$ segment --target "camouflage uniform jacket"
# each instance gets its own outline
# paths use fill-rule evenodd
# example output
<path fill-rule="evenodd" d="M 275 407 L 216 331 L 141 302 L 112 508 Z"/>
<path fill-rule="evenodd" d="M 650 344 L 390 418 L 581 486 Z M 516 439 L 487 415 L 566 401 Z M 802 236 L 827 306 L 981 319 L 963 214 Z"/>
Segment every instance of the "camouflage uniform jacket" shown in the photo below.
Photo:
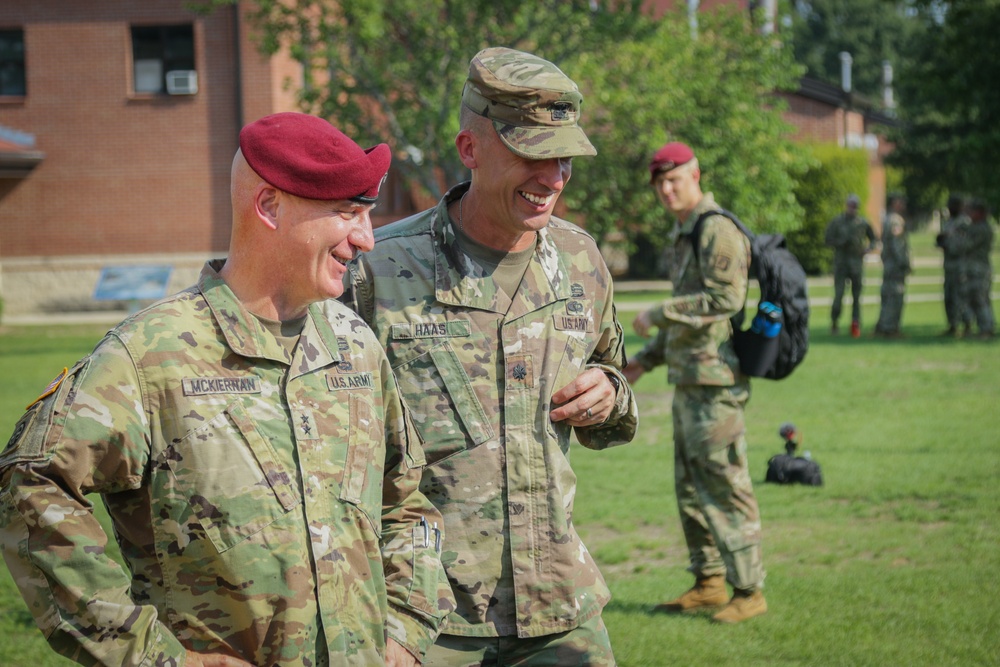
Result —
<path fill-rule="evenodd" d="M 883 279 L 903 279 L 911 270 L 908 241 L 905 226 L 905 221 L 899 213 L 891 213 L 885 217 L 882 233 L 882 245 L 881 258 L 883 266 Z"/>
<path fill-rule="evenodd" d="M 875 235 L 869 222 L 864 218 L 855 214 L 849 214 L 845 212 L 838 215 L 829 223 L 825 231 L 825 244 L 834 249 L 834 262 L 846 266 L 862 267 L 864 255 L 875 247 Z"/>
<path fill-rule="evenodd" d="M 571 427 L 550 421 L 551 396 L 588 367 L 598 367 L 621 381 L 613 413 L 604 425 L 575 430 L 578 440 L 588 448 L 601 449 L 631 441 L 638 422 L 633 393 L 619 372 L 624 362 L 623 335 L 614 312 L 612 282 L 593 239 L 576 226 L 555 218 L 538 235 L 537 246 L 513 301 L 460 250 L 446 207 L 469 187 L 463 183 L 447 193 L 437 207 L 376 231 L 375 250 L 362 256 L 353 276 L 353 304 L 372 326 L 386 350 L 428 457 L 421 488 L 444 515 L 446 534 L 442 557 L 459 606 L 447 620 L 446 633 L 465 636 L 538 636 L 567 631 L 599 613 L 610 596 L 605 583 L 572 524 L 576 478 L 569 461 Z"/>
<path fill-rule="evenodd" d="M 943 250 L 943 258 L 945 269 L 957 270 L 961 268 L 968 245 L 963 234 L 971 224 L 971 219 L 964 214 L 958 214 L 945 220 L 942 224 L 940 233 L 935 244 Z"/>
<path fill-rule="evenodd" d="M 633 360 L 648 370 L 668 363 L 668 379 L 671 384 L 689 385 L 731 386 L 742 380 L 739 370 L 739 362 L 732 343 L 732 326 L 729 319 L 743 308 L 747 294 L 750 245 L 748 238 L 727 218 L 721 215 L 710 215 L 703 222 L 696 251 L 690 235 L 698 218 L 702 214 L 719 208 L 710 193 L 706 193 L 681 226 L 676 240 L 671 275 L 674 294 L 652 313 L 651 323 L 659 327 L 657 334 Z"/>
<path fill-rule="evenodd" d="M 976 280 L 988 280 L 992 276 L 992 272 L 990 256 L 993 248 L 995 233 L 990 222 L 986 220 L 975 222 L 970 220 L 955 235 L 953 245 L 961 258 L 960 272 L 966 278 Z"/>
<path fill-rule="evenodd" d="M 0 535 L 7 564 L 42 632 L 56 651 L 87 665 L 181 665 L 186 649 L 233 654 L 258 665 L 382 665 L 386 632 L 408 647 L 428 649 L 447 610 L 448 585 L 433 547 L 423 548 L 421 516 L 437 522 L 439 515 L 419 491 L 420 442 L 403 414 L 392 374 L 369 329 L 349 310 L 339 306 L 328 321 L 313 303 L 293 357 L 245 310 L 209 263 L 197 286 L 167 298 L 121 323 L 46 396 L 31 405 L 0 458 Z M 85 494 L 101 493 L 131 576 L 106 555 L 106 537 Z"/>

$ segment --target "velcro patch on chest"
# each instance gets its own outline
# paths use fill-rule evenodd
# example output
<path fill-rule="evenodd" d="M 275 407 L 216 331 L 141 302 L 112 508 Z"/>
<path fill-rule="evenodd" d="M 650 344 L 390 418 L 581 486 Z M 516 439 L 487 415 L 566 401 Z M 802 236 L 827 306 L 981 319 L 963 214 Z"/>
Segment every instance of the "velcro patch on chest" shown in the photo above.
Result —
<path fill-rule="evenodd" d="M 558 313 L 553 315 L 553 325 L 557 330 L 564 331 L 587 332 L 592 332 L 594 327 L 593 318 L 582 315 L 574 315 L 566 313 Z"/>
<path fill-rule="evenodd" d="M 373 386 L 373 377 L 371 372 L 362 372 L 357 373 L 330 375 L 326 375 L 328 388 L 331 391 L 358 389 L 371 389 Z"/>
<path fill-rule="evenodd" d="M 261 385 L 260 380 L 257 376 L 247 375 L 248 376 L 185 378 L 182 381 L 183 392 L 185 396 L 216 394 L 252 394 L 261 393 Z"/>
<path fill-rule="evenodd" d="M 391 326 L 392 338 L 397 340 L 428 338 L 462 337 L 471 335 L 471 323 L 467 320 L 454 320 L 450 321 L 440 321 L 396 323 Z"/>
<path fill-rule="evenodd" d="M 533 371 L 532 358 L 528 353 L 521 355 L 511 355 L 506 358 L 506 367 L 505 374 L 507 387 L 528 388 L 535 386 L 535 380 Z"/>

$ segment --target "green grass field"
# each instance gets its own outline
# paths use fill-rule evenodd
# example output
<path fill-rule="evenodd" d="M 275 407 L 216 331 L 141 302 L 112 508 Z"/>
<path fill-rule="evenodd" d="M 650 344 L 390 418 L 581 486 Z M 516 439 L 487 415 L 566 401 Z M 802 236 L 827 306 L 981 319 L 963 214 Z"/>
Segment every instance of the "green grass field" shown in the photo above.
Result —
<path fill-rule="evenodd" d="M 1000 388 L 1000 341 L 952 340 L 936 336 L 944 327 L 941 302 L 909 303 L 904 312 L 905 339 L 888 341 L 829 336 L 827 306 L 814 308 L 811 351 L 805 363 L 788 380 L 754 382 L 747 418 L 751 468 L 763 516 L 768 615 L 731 627 L 712 625 L 707 615 L 677 617 L 650 614 L 650 607 L 686 589 L 691 582 L 673 494 L 670 391 L 663 368 L 646 375 L 636 385 L 641 414 L 639 435 L 632 444 L 599 453 L 576 447 L 572 455 L 579 478 L 575 522 L 601 566 L 615 597 L 604 614 L 622 667 L 729 664 L 750 665 L 1000 665 L 1000 606 L 993 604 L 1000 585 L 1000 448 L 994 431 Z M 10 430 L 23 409 L 59 371 L 93 348 L 104 327 L 0 328 L 0 429 Z M 0 568 L 0 665 L 41 667 L 69 664 L 49 652 L 4 568 Z M 820 488 L 763 484 L 767 458 L 782 449 L 777 429 L 783 421 L 794 421 L 804 435 L 803 445 L 822 466 L 826 484 Z M 877 306 L 867 305 L 863 313 L 868 332 L 877 318 Z M 632 315 L 625 299 L 619 317 L 629 333 Z M 627 347 L 634 353 L 643 342 L 630 334 Z M 932 276 L 941 269 L 927 266 L 914 274 Z M 662 296 L 654 293 L 632 300 L 632 304 Z"/>

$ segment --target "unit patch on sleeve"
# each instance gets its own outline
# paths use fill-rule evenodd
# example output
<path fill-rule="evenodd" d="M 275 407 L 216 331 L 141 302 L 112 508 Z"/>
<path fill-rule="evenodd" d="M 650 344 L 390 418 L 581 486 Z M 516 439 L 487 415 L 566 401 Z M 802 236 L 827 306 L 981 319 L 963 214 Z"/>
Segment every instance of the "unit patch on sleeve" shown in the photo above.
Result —
<path fill-rule="evenodd" d="M 28 405 L 26 409 L 30 409 L 35 404 L 54 393 L 58 388 L 59 386 L 68 375 L 68 368 L 64 367 L 60 373 L 53 379 L 42 393 L 33 401 Z"/>

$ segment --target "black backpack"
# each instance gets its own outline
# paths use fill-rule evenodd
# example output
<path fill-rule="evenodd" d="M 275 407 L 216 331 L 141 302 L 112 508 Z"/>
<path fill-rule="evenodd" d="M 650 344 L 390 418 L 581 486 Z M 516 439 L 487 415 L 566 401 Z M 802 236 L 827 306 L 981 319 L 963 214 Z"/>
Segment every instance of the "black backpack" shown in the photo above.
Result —
<path fill-rule="evenodd" d="M 819 486 L 824 485 L 820 465 L 814 460 L 788 454 L 779 454 L 769 458 L 765 481 L 773 483 L 786 484 L 798 483 L 806 485 Z"/>
<path fill-rule="evenodd" d="M 751 258 L 750 275 L 758 280 L 761 294 L 760 303 L 769 302 L 782 308 L 782 325 L 775 345 L 758 334 L 741 328 L 744 318 L 743 309 L 733 317 L 734 343 L 743 374 L 777 380 L 787 377 L 803 360 L 808 350 L 809 334 L 808 328 L 809 310 L 806 273 L 797 259 L 789 250 L 782 234 L 754 234 L 732 213 L 722 208 L 704 213 L 697 219 L 690 235 L 694 248 L 694 255 L 697 261 L 698 239 L 704 218 L 713 215 L 721 215 L 729 219 L 751 240 Z"/>

